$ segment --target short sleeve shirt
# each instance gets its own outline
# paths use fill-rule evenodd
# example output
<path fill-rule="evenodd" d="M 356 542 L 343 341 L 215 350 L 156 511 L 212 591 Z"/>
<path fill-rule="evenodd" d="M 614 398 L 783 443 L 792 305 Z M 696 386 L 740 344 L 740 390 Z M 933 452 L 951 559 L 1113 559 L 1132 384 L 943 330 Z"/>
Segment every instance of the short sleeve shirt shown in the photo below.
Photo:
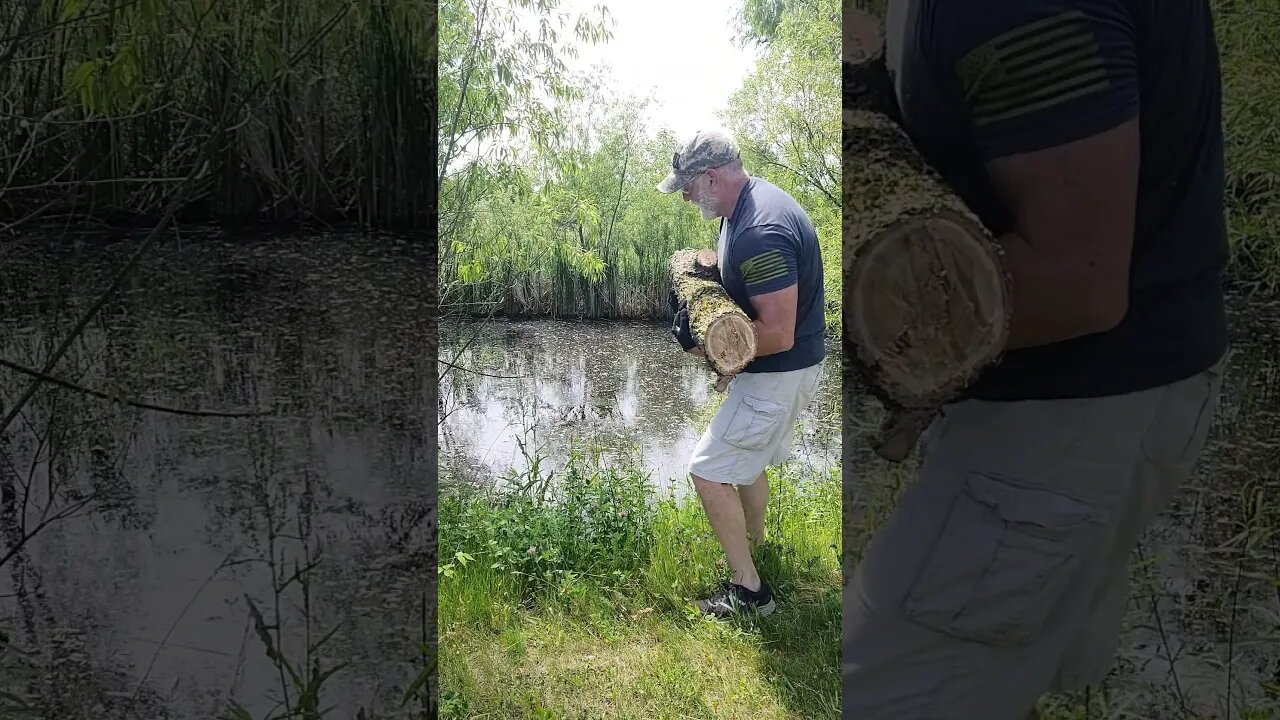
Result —
<path fill-rule="evenodd" d="M 750 298 L 797 285 L 797 311 L 794 346 L 785 352 L 757 357 L 742 372 L 775 372 L 804 369 L 819 362 L 825 357 L 823 270 L 816 231 L 801 206 L 785 192 L 762 178 L 750 178 L 740 195 L 731 218 L 722 222 L 718 244 L 722 283 L 733 300 L 754 320 L 757 316 Z"/>
<path fill-rule="evenodd" d="M 1227 254 L 1219 60 L 1208 0 L 904 0 L 890 3 L 886 24 L 887 57 L 898 93 L 905 128 L 918 148 L 993 232 L 1011 232 L 1015 223 L 986 176 L 985 163 L 994 159 L 1070 143 L 1138 118 L 1141 136 L 1141 162 L 1128 314 L 1114 330 L 1060 343 L 1010 352 L 969 389 L 968 397 L 1003 400 L 1098 396 L 1140 390 L 1185 378 L 1213 364 L 1226 348 L 1226 327 L 1221 276 Z"/>

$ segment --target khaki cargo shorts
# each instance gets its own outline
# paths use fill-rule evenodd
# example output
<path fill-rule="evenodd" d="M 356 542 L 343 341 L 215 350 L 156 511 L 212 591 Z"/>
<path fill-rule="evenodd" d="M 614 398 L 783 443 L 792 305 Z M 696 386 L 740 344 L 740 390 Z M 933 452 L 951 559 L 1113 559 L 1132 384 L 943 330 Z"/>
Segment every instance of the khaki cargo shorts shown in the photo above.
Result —
<path fill-rule="evenodd" d="M 789 458 L 796 422 L 800 414 L 815 396 L 820 383 L 822 362 L 801 370 L 767 373 L 740 373 L 729 382 L 725 399 L 692 452 L 687 472 L 712 482 L 745 485 L 752 484 L 767 466 L 781 464 Z"/>
<path fill-rule="evenodd" d="M 1079 690 L 1104 678 L 1112 665 L 1129 591 L 1129 558 L 1143 532 L 1190 478 L 1208 432 L 1220 392 L 1224 359 L 1209 371 L 1171 385 L 1137 393 L 1094 399 L 1004 403 L 969 401 L 948 408 L 924 437 L 924 460 L 915 482 L 904 491 L 898 507 L 870 544 L 844 590 L 842 669 L 845 720 L 1023 720 L 1043 692 Z"/>

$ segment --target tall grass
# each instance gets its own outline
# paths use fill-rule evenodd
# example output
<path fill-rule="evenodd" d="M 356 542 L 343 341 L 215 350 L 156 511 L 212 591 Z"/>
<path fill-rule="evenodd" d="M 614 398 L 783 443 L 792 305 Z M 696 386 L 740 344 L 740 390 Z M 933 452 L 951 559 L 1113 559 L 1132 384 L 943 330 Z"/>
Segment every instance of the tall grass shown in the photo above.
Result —
<path fill-rule="evenodd" d="M 207 161 L 201 152 L 212 140 L 216 147 L 207 173 L 181 214 L 185 218 L 242 222 L 332 219 L 386 225 L 425 221 L 431 201 L 426 165 L 433 103 L 427 60 L 434 51 L 434 19 L 419 0 L 376 0 L 354 4 L 331 0 L 292 4 L 274 0 L 195 0 L 188 2 L 89 0 L 30 0 L 0 22 L 0 37 L 16 36 L 10 58 L 0 51 L 0 152 L 6 172 L 0 179 L 0 217 L 13 221 L 39 211 L 47 219 L 70 214 L 111 219 L 149 218 L 158 215 L 174 182 Z M 214 137 L 218 113 L 247 99 L 248 103 L 231 128 Z M 248 96 L 261 81 L 266 90 Z"/>
<path fill-rule="evenodd" d="M 475 234 L 463 252 L 441 267 L 441 283 L 452 287 L 446 305 L 475 314 L 493 313 L 508 317 L 635 319 L 669 316 L 667 294 L 671 286 L 667 261 L 676 250 L 686 247 L 713 247 L 714 232 L 663 231 L 665 227 L 654 236 L 644 237 L 628 233 L 602 241 L 587 254 L 570 242 L 531 234 L 486 236 Z M 483 275 L 475 269 L 482 263 Z"/>
<path fill-rule="evenodd" d="M 771 474 L 773 494 L 767 517 L 767 542 L 756 551 L 758 566 L 779 599 L 779 612 L 767 618 L 748 616 L 728 622 L 700 618 L 688 601 L 709 591 L 729 575 L 721 551 L 696 499 L 685 496 L 654 497 L 652 480 L 634 470 L 605 468 L 597 458 L 574 454 L 560 474 L 549 480 L 531 472 L 515 477 L 507 490 L 457 490 L 440 498 L 440 573 L 441 717 L 616 718 L 689 717 L 836 718 L 838 713 L 840 491 L 838 474 L 806 479 L 787 469 Z"/>
<path fill-rule="evenodd" d="M 688 208 L 675 206 L 667 208 L 671 218 L 628 218 L 626 226 L 585 253 L 576 243 L 538 235 L 516 222 L 509 235 L 501 232 L 489 235 L 477 231 L 458 253 L 441 265 L 441 288 L 447 288 L 444 307 L 467 314 L 527 317 L 615 319 L 670 318 L 667 294 L 671 287 L 668 261 L 675 251 L 688 247 L 715 248 L 716 225 L 702 221 Z M 826 231 L 819 237 L 824 266 L 828 327 L 838 327 L 840 254 L 838 234 Z M 687 212 L 695 217 L 681 217 Z"/>
<path fill-rule="evenodd" d="M 1222 57 L 1224 120 L 1226 147 L 1228 219 L 1235 277 L 1270 295 L 1280 291 L 1280 124 L 1276 119 L 1275 108 L 1280 96 L 1280 0 L 1214 0 L 1213 7 Z"/>

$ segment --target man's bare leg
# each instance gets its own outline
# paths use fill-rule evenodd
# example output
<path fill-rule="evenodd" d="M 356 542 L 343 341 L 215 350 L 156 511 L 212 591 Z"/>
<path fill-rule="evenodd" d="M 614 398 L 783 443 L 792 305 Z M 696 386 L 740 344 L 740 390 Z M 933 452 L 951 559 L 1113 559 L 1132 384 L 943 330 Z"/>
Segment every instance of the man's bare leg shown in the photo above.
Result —
<path fill-rule="evenodd" d="M 765 536 L 765 515 L 769 494 L 768 478 L 765 472 L 761 472 L 755 482 L 750 485 L 741 486 L 737 488 L 744 514 L 747 534 L 750 546 L 755 547 L 764 542 Z"/>
<path fill-rule="evenodd" d="M 698 493 L 710 524 L 715 532 L 732 571 L 731 581 L 752 591 L 760 590 L 760 579 L 752 560 L 747 534 L 747 527 L 742 501 L 732 485 L 711 482 L 691 474 L 693 484 Z"/>

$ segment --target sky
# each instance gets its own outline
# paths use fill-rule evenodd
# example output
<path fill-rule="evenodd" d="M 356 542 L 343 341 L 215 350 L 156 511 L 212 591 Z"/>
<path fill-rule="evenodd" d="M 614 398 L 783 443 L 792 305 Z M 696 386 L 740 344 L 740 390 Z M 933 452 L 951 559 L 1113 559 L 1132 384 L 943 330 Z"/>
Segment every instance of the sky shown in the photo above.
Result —
<path fill-rule="evenodd" d="M 650 111 L 655 128 L 666 124 L 681 138 L 699 129 L 723 124 L 714 115 L 725 109 L 729 97 L 755 65 L 755 51 L 750 47 L 743 49 L 733 44 L 733 18 L 740 0 L 563 0 L 558 10 L 576 15 L 602 3 L 609 8 L 613 37 L 601 45 L 578 44 L 578 58 L 571 63 L 582 70 L 599 63 L 610 66 L 613 79 L 622 91 L 642 96 L 651 88 L 657 98 Z"/>

